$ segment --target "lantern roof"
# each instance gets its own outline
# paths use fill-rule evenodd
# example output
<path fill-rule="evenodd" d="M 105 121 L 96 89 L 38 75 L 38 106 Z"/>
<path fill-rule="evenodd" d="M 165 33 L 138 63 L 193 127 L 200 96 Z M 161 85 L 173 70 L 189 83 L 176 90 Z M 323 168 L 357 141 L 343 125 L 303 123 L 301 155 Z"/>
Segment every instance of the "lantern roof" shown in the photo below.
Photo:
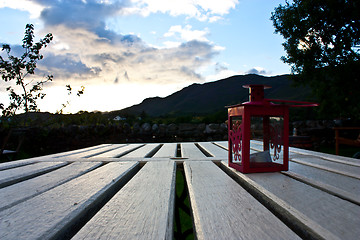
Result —
<path fill-rule="evenodd" d="M 249 101 L 234 105 L 228 106 L 225 107 L 230 108 L 248 105 L 267 106 L 278 106 L 297 107 L 310 107 L 319 106 L 319 104 L 318 103 L 314 103 L 301 101 L 285 100 L 277 99 L 268 99 L 264 98 L 264 89 L 268 89 L 272 87 L 271 86 L 259 84 L 246 84 L 248 85 L 243 85 L 244 88 L 249 88 Z M 278 102 L 282 104 L 276 104 L 272 102 Z"/>

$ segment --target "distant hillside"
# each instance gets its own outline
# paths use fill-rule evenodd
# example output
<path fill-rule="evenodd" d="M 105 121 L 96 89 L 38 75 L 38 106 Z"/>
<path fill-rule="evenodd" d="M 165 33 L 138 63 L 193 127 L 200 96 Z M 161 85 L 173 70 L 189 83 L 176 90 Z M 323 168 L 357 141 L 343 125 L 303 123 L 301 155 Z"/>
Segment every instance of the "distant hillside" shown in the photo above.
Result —
<path fill-rule="evenodd" d="M 157 97 L 144 99 L 142 103 L 117 111 L 118 114 L 133 114 L 137 115 L 143 112 L 150 116 L 159 116 L 172 115 L 177 116 L 193 114 L 200 115 L 204 115 L 224 110 L 225 106 L 241 103 L 248 100 L 248 90 L 241 86 L 248 84 L 263 84 L 272 86 L 272 88 L 265 90 L 265 98 L 271 98 L 293 100 L 307 100 L 310 95 L 310 89 L 299 87 L 295 88 L 293 87 L 288 75 L 284 75 L 271 77 L 266 77 L 253 74 L 248 75 L 239 75 L 216 81 L 202 84 L 193 84 L 164 98 Z"/>

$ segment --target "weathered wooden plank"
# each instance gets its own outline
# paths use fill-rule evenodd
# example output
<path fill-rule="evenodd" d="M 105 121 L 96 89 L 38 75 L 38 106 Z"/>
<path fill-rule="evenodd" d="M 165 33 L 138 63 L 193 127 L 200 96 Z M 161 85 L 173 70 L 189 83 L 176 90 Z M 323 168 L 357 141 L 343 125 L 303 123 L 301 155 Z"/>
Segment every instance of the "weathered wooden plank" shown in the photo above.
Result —
<path fill-rule="evenodd" d="M 194 221 L 197 239 L 299 239 L 299 237 L 260 203 L 238 184 L 213 163 L 208 161 L 185 161 L 184 166 Z"/>
<path fill-rule="evenodd" d="M 81 157 L 85 152 L 85 156 L 87 152 L 88 153 L 94 152 L 101 151 L 101 149 L 108 148 L 112 146 L 114 144 L 100 144 L 102 145 L 98 145 L 86 148 L 79 149 L 66 152 L 56 154 L 52 155 L 55 158 L 59 158 L 71 156 L 77 157 Z"/>
<path fill-rule="evenodd" d="M 250 150 L 250 154 L 256 153 L 260 151 L 264 151 L 262 149 L 262 147 L 260 147 L 251 143 L 253 143 L 253 141 L 251 141 Z M 228 142 L 226 141 L 223 141 L 219 142 L 214 142 L 214 144 L 215 144 L 227 150 L 228 150 Z"/>
<path fill-rule="evenodd" d="M 250 144 L 251 149 L 252 149 L 256 151 L 263 151 L 263 144 L 261 141 L 253 140 L 252 140 L 251 139 Z M 290 147 L 289 149 L 289 159 L 291 159 L 295 154 L 296 156 L 299 155 L 293 152 L 290 152 Z"/>
<path fill-rule="evenodd" d="M 331 161 L 314 156 L 304 155 L 299 155 L 293 156 L 290 160 L 297 163 L 306 165 L 314 167 L 341 174 L 355 178 L 360 179 L 360 167 L 354 166 L 349 165 Z"/>
<path fill-rule="evenodd" d="M 215 141 L 217 142 L 212 142 L 215 144 L 219 146 L 225 148 L 223 149 L 228 149 L 228 141 Z"/>
<path fill-rule="evenodd" d="M 194 143 L 181 143 L 181 157 L 185 158 L 189 158 L 193 159 L 198 158 L 206 158 L 206 157 L 199 149 Z"/>
<path fill-rule="evenodd" d="M 176 157 L 176 153 L 177 145 L 176 143 L 167 143 L 163 145 L 159 150 L 153 157 L 154 158 L 169 158 Z"/>
<path fill-rule="evenodd" d="M 96 157 L 100 155 L 123 147 L 127 145 L 125 144 L 114 144 L 112 145 L 102 149 L 99 150 L 101 151 L 95 151 L 84 153 L 83 158 L 89 158 Z"/>
<path fill-rule="evenodd" d="M 0 211 L 13 206 L 17 204 L 33 197 L 49 190 L 83 174 L 101 165 L 103 163 L 85 162 L 80 162 L 76 163 L 73 163 L 51 172 L 10 186 L 0 189 Z"/>
<path fill-rule="evenodd" d="M 169 239 L 173 239 L 173 219 L 175 188 L 175 163 L 172 161 L 162 161 L 160 162 L 148 162 L 135 176 L 85 225 L 73 239 Z"/>
<path fill-rule="evenodd" d="M 97 150 L 87 151 L 83 153 L 80 155 L 76 155 L 77 158 L 81 157 L 86 159 L 94 157 L 101 156 L 111 151 L 113 151 L 121 148 L 128 145 L 129 144 L 112 144 L 110 145 L 105 147 Z"/>
<path fill-rule="evenodd" d="M 265 150 L 263 150 L 263 146 L 262 142 L 261 145 L 259 141 L 251 140 L 250 145 L 250 154 L 258 152 L 261 152 Z"/>
<path fill-rule="evenodd" d="M 244 174 L 230 170 L 235 174 L 244 182 L 260 192 L 259 194 L 267 198 L 267 202 L 271 208 L 276 204 L 282 209 L 277 213 L 291 219 L 289 222 L 303 224 L 303 226 L 308 226 L 308 232 L 311 231 L 316 237 L 320 237 L 326 239 L 356 239 L 360 234 L 360 206 L 332 195 L 313 187 L 279 173 L 266 173 Z"/>
<path fill-rule="evenodd" d="M 132 144 L 123 146 L 125 145 L 118 146 L 120 147 L 110 151 L 108 151 L 104 153 L 96 155 L 95 157 L 100 157 L 117 158 L 125 155 L 145 145 L 143 144 Z"/>
<path fill-rule="evenodd" d="M 43 174 L 56 169 L 64 166 L 68 164 L 67 162 L 38 162 L 40 163 L 36 163 L 19 167 L 15 168 L 13 168 L 1 171 L 0 178 L 0 188 L 5 187 L 30 178 Z"/>
<path fill-rule="evenodd" d="M 199 145 L 205 149 L 208 152 L 212 155 L 217 158 L 227 159 L 228 157 L 228 151 L 223 148 L 222 148 L 217 145 L 216 145 L 211 142 L 199 142 Z"/>
<path fill-rule="evenodd" d="M 0 171 L 13 168 L 19 167 L 31 164 L 38 162 L 37 160 L 31 159 L 26 159 L 22 160 L 19 160 L 13 161 L 2 163 L 0 165 Z"/>
<path fill-rule="evenodd" d="M 294 173 L 315 181 L 335 187 L 352 194 L 357 195 L 360 199 L 360 180 L 343 175 L 316 168 L 293 162 L 289 162 L 289 170 Z"/>
<path fill-rule="evenodd" d="M 250 144 L 251 149 L 258 151 L 263 151 L 263 143 L 259 141 L 253 140 L 251 140 L 250 142 L 251 146 Z M 294 156 L 298 156 L 298 154 L 293 151 L 292 150 L 291 152 L 289 147 L 289 159 L 290 159 Z"/>
<path fill-rule="evenodd" d="M 146 145 L 142 147 L 137 149 L 134 151 L 129 153 L 122 157 L 125 158 L 144 158 L 155 149 L 159 147 L 161 145 L 159 144 L 146 144 Z"/>
<path fill-rule="evenodd" d="M 104 147 L 108 147 L 112 145 L 113 144 L 103 144 L 94 146 L 91 147 L 74 150 L 69 151 L 65 152 L 57 153 L 44 156 L 35 157 L 30 159 L 24 160 L 25 161 L 31 161 L 35 162 L 44 161 L 65 161 L 72 158 L 71 156 L 76 154 L 81 153 L 88 151 L 92 151 L 94 149 L 99 149 Z M 60 158 L 65 157 L 62 159 Z M 1 171 L 1 166 L 0 169 Z"/>
<path fill-rule="evenodd" d="M 112 191 L 116 191 L 118 185 L 124 184 L 123 179 L 128 177 L 134 174 L 134 170 L 138 164 L 134 163 L 112 162 L 46 192 L 19 204 L 0 212 L 0 239 L 62 239 L 85 216 L 95 208 L 97 204 L 107 197 Z"/>
<path fill-rule="evenodd" d="M 113 145 L 102 146 L 104 147 L 89 150 L 78 152 L 80 153 L 77 153 L 69 155 L 62 156 L 61 155 L 62 159 L 67 159 L 71 158 L 71 159 L 75 158 L 79 160 L 81 159 L 79 158 L 88 158 L 96 156 L 122 147 L 126 145 L 124 144 L 111 144 Z"/>
<path fill-rule="evenodd" d="M 357 159 L 346 157 L 329 154 L 314 151 L 303 149 L 291 147 L 289 147 L 289 157 L 292 158 L 299 155 L 305 157 L 303 158 L 310 157 L 316 157 L 316 158 L 329 161 L 347 165 L 360 167 L 360 163 Z M 251 143 L 251 147 L 255 149 L 261 150 L 263 144 L 259 141 L 252 140 Z"/>
<path fill-rule="evenodd" d="M 358 159 L 346 157 L 330 154 L 324 153 L 308 150 L 290 147 L 289 148 L 290 153 L 294 153 L 298 154 L 314 156 L 319 157 L 324 159 L 341 163 L 343 163 L 355 166 L 360 166 L 360 162 Z"/>
<path fill-rule="evenodd" d="M 333 159 L 325 158 L 321 157 L 318 154 L 314 155 L 306 155 L 292 151 L 289 155 L 289 160 L 297 163 L 306 165 L 341 174 L 360 179 L 360 166 L 356 166 L 356 164 L 346 162 L 342 161 L 337 161 Z M 262 143 L 257 141 L 251 141 L 251 148 L 262 151 Z M 303 151 L 298 151 L 301 152 Z"/>
<path fill-rule="evenodd" d="M 330 194 L 345 200 L 351 202 L 360 206 L 360 196 L 351 192 L 345 191 L 343 189 L 336 187 L 333 186 L 323 182 L 317 181 L 313 179 L 308 178 L 302 175 L 297 174 L 291 171 L 282 172 L 282 175 L 283 174 L 306 184 L 326 192 Z"/>

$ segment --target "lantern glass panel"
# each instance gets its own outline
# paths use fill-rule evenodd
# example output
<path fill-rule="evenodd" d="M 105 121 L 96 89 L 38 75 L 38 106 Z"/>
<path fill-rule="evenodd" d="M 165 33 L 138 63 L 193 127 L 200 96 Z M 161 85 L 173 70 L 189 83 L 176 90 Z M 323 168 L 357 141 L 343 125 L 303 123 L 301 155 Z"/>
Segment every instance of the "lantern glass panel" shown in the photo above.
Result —
<path fill-rule="evenodd" d="M 243 127 L 242 120 L 242 116 L 233 116 L 232 118 L 231 116 L 230 133 L 231 142 L 232 162 L 234 163 L 241 164 L 242 160 L 242 140 L 243 132 L 242 134 Z"/>
<path fill-rule="evenodd" d="M 251 138 L 263 142 L 263 152 L 250 151 L 250 167 L 256 167 L 269 165 L 270 166 L 275 163 L 282 165 L 284 161 L 283 156 L 284 148 L 283 144 L 284 134 L 284 118 L 281 116 L 251 116 Z"/>
<path fill-rule="evenodd" d="M 251 139 L 254 140 L 262 141 L 263 137 L 263 117 L 253 116 L 251 118 L 251 126 L 250 124 L 251 132 Z"/>

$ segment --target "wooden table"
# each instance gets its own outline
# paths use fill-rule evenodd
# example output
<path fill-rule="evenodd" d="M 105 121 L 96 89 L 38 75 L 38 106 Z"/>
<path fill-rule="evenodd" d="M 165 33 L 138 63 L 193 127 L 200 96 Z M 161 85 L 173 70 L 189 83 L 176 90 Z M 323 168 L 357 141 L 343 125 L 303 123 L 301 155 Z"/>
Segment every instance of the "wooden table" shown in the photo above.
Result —
<path fill-rule="evenodd" d="M 359 160 L 293 148 L 290 148 L 289 172 L 245 174 L 235 171 L 227 166 L 227 142 L 199 142 L 197 143 L 133 144 L 105 144 L 69 152 L 0 164 L 0 239 L 172 239 L 174 235 L 174 220 L 176 213 L 175 200 L 176 172 L 183 171 L 186 179 L 186 187 L 190 200 L 190 210 L 194 228 L 194 235 L 199 239 L 360 239 L 360 164 Z M 261 150 L 261 143 L 252 140 L 251 147 L 253 152 Z"/>

